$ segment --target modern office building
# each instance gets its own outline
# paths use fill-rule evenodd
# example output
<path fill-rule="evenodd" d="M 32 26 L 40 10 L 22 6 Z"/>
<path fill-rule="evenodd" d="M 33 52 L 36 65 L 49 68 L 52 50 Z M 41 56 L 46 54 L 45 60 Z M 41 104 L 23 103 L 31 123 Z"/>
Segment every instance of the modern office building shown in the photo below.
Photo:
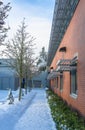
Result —
<path fill-rule="evenodd" d="M 53 19 L 51 32 L 49 45 L 48 56 L 48 62 L 47 64 L 50 69 L 50 72 L 48 76 L 48 81 L 49 79 L 51 89 L 70 105 L 73 108 L 78 111 L 81 115 L 85 117 L 85 73 L 85 0 L 56 0 L 55 3 Z"/>

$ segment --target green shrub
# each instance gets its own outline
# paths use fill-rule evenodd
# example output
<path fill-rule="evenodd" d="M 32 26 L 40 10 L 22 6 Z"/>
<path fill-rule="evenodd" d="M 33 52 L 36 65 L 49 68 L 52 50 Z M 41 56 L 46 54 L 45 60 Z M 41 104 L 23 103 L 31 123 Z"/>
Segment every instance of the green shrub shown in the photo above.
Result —
<path fill-rule="evenodd" d="M 77 112 L 72 111 L 70 107 L 66 104 L 67 103 L 60 98 L 60 97 L 55 94 L 50 90 L 47 90 L 48 100 L 49 106 L 50 106 L 53 119 L 54 120 L 56 124 L 56 128 L 59 130 L 85 130 L 85 128 L 84 119 L 81 117 L 79 117 Z"/>

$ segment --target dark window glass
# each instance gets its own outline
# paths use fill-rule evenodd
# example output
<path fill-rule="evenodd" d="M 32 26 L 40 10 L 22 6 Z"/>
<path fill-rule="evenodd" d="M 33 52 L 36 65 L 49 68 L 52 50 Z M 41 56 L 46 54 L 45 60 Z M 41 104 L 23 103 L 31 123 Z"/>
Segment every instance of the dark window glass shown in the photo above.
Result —
<path fill-rule="evenodd" d="M 60 75 L 60 90 L 64 89 L 63 88 L 63 75 Z"/>
<path fill-rule="evenodd" d="M 71 70 L 70 74 L 71 80 L 71 93 L 77 94 L 77 73 L 76 68 L 75 70 Z"/>
<path fill-rule="evenodd" d="M 58 87 L 58 76 L 56 81 L 57 83 L 56 82 L 57 85 L 57 89 Z"/>

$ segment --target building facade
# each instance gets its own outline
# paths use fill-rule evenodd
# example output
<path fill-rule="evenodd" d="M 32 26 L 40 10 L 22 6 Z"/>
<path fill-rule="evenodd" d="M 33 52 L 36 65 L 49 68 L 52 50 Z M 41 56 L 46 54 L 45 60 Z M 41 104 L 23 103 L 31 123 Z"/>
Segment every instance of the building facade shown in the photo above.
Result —
<path fill-rule="evenodd" d="M 7 90 L 8 89 L 17 90 L 19 86 L 19 77 L 16 71 L 10 67 L 10 66 L 7 61 L 9 60 L 6 59 L 0 59 L 0 90 Z"/>
<path fill-rule="evenodd" d="M 56 0 L 55 5 L 53 20 L 51 33 L 49 46 L 48 57 L 48 65 L 51 69 L 51 71 L 49 75 L 48 74 L 48 79 L 50 83 L 50 85 L 53 91 L 57 94 L 62 97 L 62 99 L 66 101 L 70 106 L 78 111 L 81 115 L 85 117 L 85 99 L 84 101 L 85 95 L 85 51 L 85 35 L 84 37 L 85 31 L 85 0 Z"/>
<path fill-rule="evenodd" d="M 37 88 L 45 88 L 47 85 L 47 71 L 42 71 L 40 72 L 33 77 L 32 80 L 32 87 Z"/>

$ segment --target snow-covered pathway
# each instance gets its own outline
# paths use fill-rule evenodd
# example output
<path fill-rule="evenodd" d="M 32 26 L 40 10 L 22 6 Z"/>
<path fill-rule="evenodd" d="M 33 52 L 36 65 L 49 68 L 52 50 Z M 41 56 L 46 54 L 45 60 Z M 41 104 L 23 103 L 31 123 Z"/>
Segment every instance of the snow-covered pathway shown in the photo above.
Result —
<path fill-rule="evenodd" d="M 4 104 L 4 107 L 0 108 L 0 130 L 56 130 L 54 123 L 51 116 L 49 107 L 47 103 L 46 94 L 44 89 L 35 89 L 31 91 L 27 96 L 23 97 L 22 101 L 21 102 L 17 102 L 13 105 L 8 105 L 7 107 L 7 104 Z"/>

